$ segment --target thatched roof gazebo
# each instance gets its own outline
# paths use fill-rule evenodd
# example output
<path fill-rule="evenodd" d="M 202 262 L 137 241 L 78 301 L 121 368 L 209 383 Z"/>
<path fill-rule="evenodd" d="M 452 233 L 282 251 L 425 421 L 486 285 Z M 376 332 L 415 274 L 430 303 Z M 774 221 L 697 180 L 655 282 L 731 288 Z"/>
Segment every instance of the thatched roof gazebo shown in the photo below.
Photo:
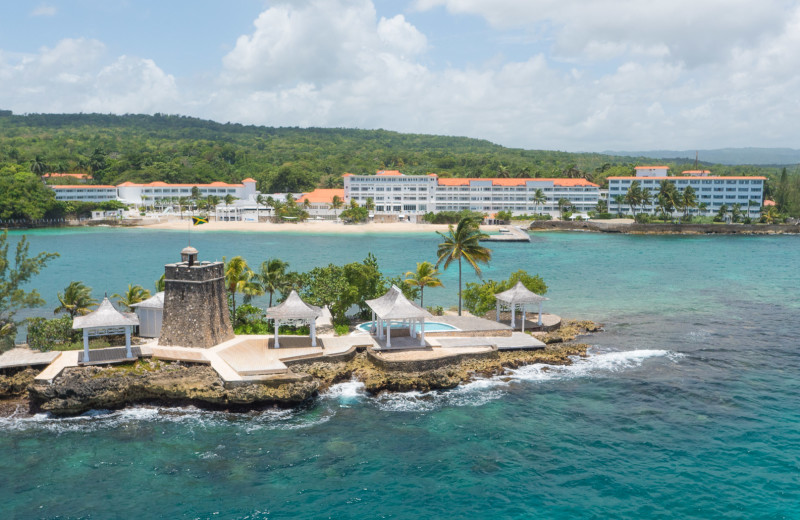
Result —
<path fill-rule="evenodd" d="M 89 362 L 89 337 L 116 335 L 124 333 L 126 342 L 126 358 L 133 358 L 131 347 L 131 331 L 133 327 L 139 325 L 139 320 L 135 313 L 122 313 L 115 308 L 106 296 L 96 310 L 84 316 L 78 316 L 73 319 L 73 330 L 82 329 L 84 350 L 83 362 Z"/>
<path fill-rule="evenodd" d="M 420 322 L 420 346 L 425 346 L 424 330 L 425 319 L 434 318 L 426 309 L 406 298 L 397 286 L 393 285 L 387 293 L 376 299 L 365 301 L 372 311 L 373 324 L 377 330 L 377 337 L 383 340 L 385 328 L 386 347 L 391 348 L 391 321 L 409 321 L 409 334 L 414 338 L 414 322 Z"/>
<path fill-rule="evenodd" d="M 495 295 L 496 301 L 496 321 L 500 322 L 500 308 L 502 303 L 511 308 L 511 324 L 512 330 L 515 326 L 515 311 L 517 306 L 521 306 L 522 316 L 522 332 L 524 332 L 525 320 L 526 304 L 538 304 L 538 325 L 542 327 L 542 302 L 550 299 L 537 294 L 526 288 L 520 280 L 516 285 L 510 289 L 502 292 Z"/>
<path fill-rule="evenodd" d="M 286 300 L 279 305 L 268 309 L 266 314 L 266 318 L 274 320 L 275 337 L 274 344 L 274 348 L 280 348 L 279 341 L 279 327 L 281 321 L 304 321 L 309 323 L 312 347 L 316 347 L 316 319 L 323 314 L 322 308 L 305 303 L 299 296 L 295 290 L 292 290 Z"/>

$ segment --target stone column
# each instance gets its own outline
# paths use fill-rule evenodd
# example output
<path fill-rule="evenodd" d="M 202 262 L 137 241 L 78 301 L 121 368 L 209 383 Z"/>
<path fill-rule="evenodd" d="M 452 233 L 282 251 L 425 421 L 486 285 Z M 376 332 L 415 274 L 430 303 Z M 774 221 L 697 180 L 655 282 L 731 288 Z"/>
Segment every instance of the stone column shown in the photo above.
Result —
<path fill-rule="evenodd" d="M 513 302 L 511 305 L 511 320 L 510 325 L 512 329 L 512 331 L 515 327 L 515 308 L 516 306 Z"/>
<path fill-rule="evenodd" d="M 391 333 L 390 335 L 391 327 L 391 321 L 387 319 L 386 338 L 386 348 L 390 348 L 391 346 Z"/>
<path fill-rule="evenodd" d="M 279 347 L 280 349 L 279 340 L 279 325 L 280 323 L 278 319 L 274 319 L 274 331 L 275 335 L 274 340 L 274 348 L 278 349 Z"/>
<path fill-rule="evenodd" d="M 525 329 L 526 311 L 524 303 L 522 306 L 522 321 L 521 330 L 524 334 Z"/>
<path fill-rule="evenodd" d="M 88 329 L 84 328 L 83 330 L 83 334 L 84 356 L 84 363 L 89 361 L 89 348 Z"/>
<path fill-rule="evenodd" d="M 420 320 L 421 325 L 420 332 L 420 346 L 424 347 L 425 345 L 425 323 L 424 318 Z"/>
<path fill-rule="evenodd" d="M 317 345 L 316 336 L 316 327 L 315 320 L 313 317 L 310 322 L 311 345 L 311 346 L 314 347 L 318 346 Z"/>
<path fill-rule="evenodd" d="M 128 358 L 132 358 L 133 357 L 131 349 L 131 326 L 125 326 L 126 353 L 126 357 Z"/>
<path fill-rule="evenodd" d="M 539 304 L 538 321 L 538 325 L 541 326 L 542 326 L 542 301 L 540 301 Z"/>

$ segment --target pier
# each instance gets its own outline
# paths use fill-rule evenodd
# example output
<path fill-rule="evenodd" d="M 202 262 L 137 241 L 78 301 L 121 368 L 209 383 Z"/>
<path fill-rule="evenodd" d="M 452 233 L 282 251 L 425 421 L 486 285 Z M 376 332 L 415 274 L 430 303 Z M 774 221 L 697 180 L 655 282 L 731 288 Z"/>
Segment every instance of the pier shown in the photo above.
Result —
<path fill-rule="evenodd" d="M 509 226 L 507 227 L 500 228 L 500 234 L 490 235 L 485 238 L 481 239 L 481 241 L 492 242 L 530 242 L 531 240 L 529 234 L 524 230 L 517 226 Z"/>

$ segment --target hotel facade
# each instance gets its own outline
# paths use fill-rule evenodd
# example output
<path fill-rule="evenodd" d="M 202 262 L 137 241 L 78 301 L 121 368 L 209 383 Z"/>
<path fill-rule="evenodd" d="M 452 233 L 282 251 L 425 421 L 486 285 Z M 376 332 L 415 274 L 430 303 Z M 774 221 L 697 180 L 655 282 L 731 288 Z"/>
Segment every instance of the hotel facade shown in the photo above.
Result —
<path fill-rule="evenodd" d="M 222 198 L 229 194 L 238 199 L 249 201 L 254 199 L 258 194 L 255 180 L 249 178 L 244 180 L 239 184 L 232 184 L 221 182 L 214 182 L 206 184 L 171 184 L 163 182 L 140 183 L 126 182 L 116 186 L 79 184 L 73 185 L 48 185 L 56 194 L 56 200 L 94 202 L 103 202 L 113 200 L 118 200 L 125 204 L 138 205 L 148 201 L 157 202 L 162 200 L 182 197 L 191 198 L 193 188 L 198 188 L 201 199 L 212 195 Z"/>
<path fill-rule="evenodd" d="M 440 178 L 434 174 L 420 176 L 403 174 L 398 171 L 380 171 L 375 175 L 344 174 L 344 198 L 347 205 L 352 200 L 363 206 L 370 197 L 375 204 L 374 215 L 394 216 L 414 221 L 418 217 L 429 212 L 472 210 L 491 214 L 500 211 L 509 211 L 516 215 L 524 214 L 543 213 L 555 216 L 559 214 L 558 200 L 565 198 L 577 213 L 584 213 L 595 209 L 599 196 L 599 186 L 582 179 L 557 179 L 531 178 L 521 179 L 499 178 Z M 544 204 L 534 204 L 533 197 L 540 188 L 545 196 Z"/>
<path fill-rule="evenodd" d="M 716 215 L 724 204 L 730 210 L 734 204 L 738 204 L 743 214 L 754 218 L 760 215 L 764 194 L 765 177 L 732 177 L 711 176 L 709 171 L 694 170 L 682 172 L 683 176 L 668 176 L 668 166 L 644 166 L 636 168 L 636 176 L 626 177 L 611 177 L 607 179 L 609 184 L 608 205 L 610 213 L 628 213 L 632 210 L 628 204 L 618 204 L 614 198 L 625 195 L 633 182 L 637 181 L 642 189 L 649 189 L 654 201 L 650 206 L 636 209 L 644 213 L 653 214 L 658 211 L 655 201 L 662 181 L 672 182 L 680 194 L 690 185 L 694 190 L 697 204 L 705 203 L 705 210 L 694 208 L 689 210 L 689 214 L 707 216 Z M 677 209 L 672 213 L 676 215 L 681 212 Z"/>

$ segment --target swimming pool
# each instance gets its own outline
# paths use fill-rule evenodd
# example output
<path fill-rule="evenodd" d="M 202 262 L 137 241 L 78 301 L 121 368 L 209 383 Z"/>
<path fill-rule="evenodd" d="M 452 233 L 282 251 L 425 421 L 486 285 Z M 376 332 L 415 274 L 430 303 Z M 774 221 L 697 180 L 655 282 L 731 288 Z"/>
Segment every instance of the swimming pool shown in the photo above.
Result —
<path fill-rule="evenodd" d="M 437 322 L 431 322 L 425 321 L 425 332 L 454 331 L 461 330 L 456 327 L 445 323 Z M 370 321 L 358 325 L 356 329 L 369 334 L 374 322 Z M 393 329 L 408 329 L 408 325 L 400 322 L 392 322 L 391 327 Z M 415 323 L 413 329 L 418 332 L 420 329 L 419 323 Z"/>

